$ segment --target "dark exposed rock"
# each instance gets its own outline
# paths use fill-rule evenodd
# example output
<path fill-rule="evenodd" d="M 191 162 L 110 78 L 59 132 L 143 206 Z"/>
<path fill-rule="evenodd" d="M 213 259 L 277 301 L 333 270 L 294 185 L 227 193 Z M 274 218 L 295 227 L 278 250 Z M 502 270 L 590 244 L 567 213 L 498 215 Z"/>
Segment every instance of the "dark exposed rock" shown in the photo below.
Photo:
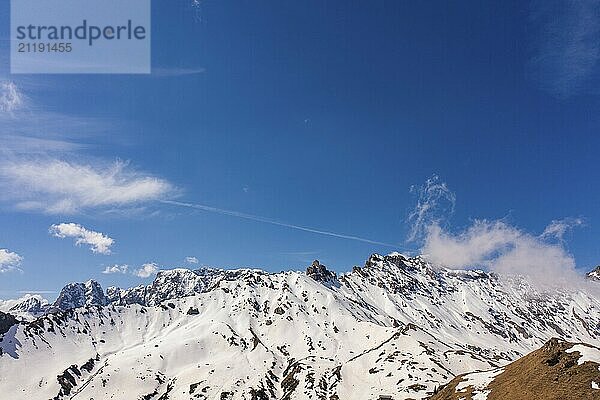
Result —
<path fill-rule="evenodd" d="M 222 392 L 220 396 L 220 400 L 231 400 L 233 397 L 233 393 L 231 392 Z"/>
<path fill-rule="evenodd" d="M 279 315 L 283 315 L 285 312 L 282 307 L 278 307 L 274 309 L 274 313 L 275 313 Z"/>
<path fill-rule="evenodd" d="M 334 272 L 330 271 L 316 259 L 306 270 L 306 275 L 318 282 L 326 284 L 327 283 L 337 282 L 337 276 Z"/>
<path fill-rule="evenodd" d="M 198 315 L 199 313 L 199 312 L 198 308 L 192 307 L 190 307 L 187 312 L 187 315 Z"/>
<path fill-rule="evenodd" d="M 251 388 L 250 391 L 251 400 L 268 400 L 272 398 L 263 387 L 258 389 Z"/>
<path fill-rule="evenodd" d="M 13 315 L 0 312 L 0 335 L 2 335 L 6 333 L 12 326 L 18 323 L 18 321 Z"/>
<path fill-rule="evenodd" d="M 201 380 L 200 382 L 192 383 L 189 387 L 189 393 L 190 395 L 193 394 L 200 385 L 202 382 Z"/>
<path fill-rule="evenodd" d="M 57 376 L 57 380 L 61 388 L 58 395 L 53 399 L 57 400 L 69 395 L 74 387 L 77 386 L 77 378 L 81 376 L 81 373 L 77 366 L 78 365 L 71 365 L 61 374 Z"/>

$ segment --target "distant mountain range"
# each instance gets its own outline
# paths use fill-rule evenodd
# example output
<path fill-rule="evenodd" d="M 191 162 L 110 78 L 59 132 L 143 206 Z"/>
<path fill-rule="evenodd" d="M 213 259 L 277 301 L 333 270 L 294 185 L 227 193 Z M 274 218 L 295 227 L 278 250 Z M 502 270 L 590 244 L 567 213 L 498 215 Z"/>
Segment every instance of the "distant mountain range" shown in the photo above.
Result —
<path fill-rule="evenodd" d="M 483 376 L 491 386 L 499 387 L 514 361 L 537 349 L 552 345 L 566 353 L 569 349 L 558 340 L 541 347 L 552 338 L 600 346 L 600 298 L 593 294 L 599 269 L 589 273 L 589 288 L 542 291 L 521 276 L 502 276 L 481 271 L 458 271 L 431 266 L 422 258 L 393 253 L 386 256 L 372 255 L 363 266 L 338 276 L 316 261 L 304 272 L 268 273 L 260 270 L 182 269 L 160 271 L 152 284 L 126 289 L 108 287 L 105 293 L 96 281 L 67 284 L 52 305 L 35 296 L 0 304 L 0 393 L 11 399 L 139 399 L 150 400 L 183 399 L 283 399 L 315 399 L 330 400 L 391 398 L 396 399 L 442 399 L 465 390 L 486 395 L 487 385 L 480 387 L 478 375 L 455 376 L 476 371 L 493 371 Z M 471 388 L 457 378 L 478 381 Z"/>

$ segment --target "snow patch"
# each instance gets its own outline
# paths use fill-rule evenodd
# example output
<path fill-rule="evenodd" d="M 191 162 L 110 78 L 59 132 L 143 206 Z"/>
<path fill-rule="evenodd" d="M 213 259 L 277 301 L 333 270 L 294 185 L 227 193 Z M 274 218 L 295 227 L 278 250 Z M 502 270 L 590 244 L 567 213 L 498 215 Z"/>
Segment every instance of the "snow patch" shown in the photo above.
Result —
<path fill-rule="evenodd" d="M 578 360 L 578 365 L 582 365 L 584 362 L 589 361 L 600 364 L 600 349 L 582 344 L 578 344 L 565 351 L 568 353 L 579 352 L 580 356 Z"/>
<path fill-rule="evenodd" d="M 497 369 L 486 371 L 472 373 L 464 376 L 462 381 L 456 386 L 456 393 L 461 392 L 469 387 L 473 387 L 473 400 L 486 400 L 491 390 L 486 390 L 487 386 L 493 381 L 495 377 L 504 372 L 504 368 L 497 368 Z"/>

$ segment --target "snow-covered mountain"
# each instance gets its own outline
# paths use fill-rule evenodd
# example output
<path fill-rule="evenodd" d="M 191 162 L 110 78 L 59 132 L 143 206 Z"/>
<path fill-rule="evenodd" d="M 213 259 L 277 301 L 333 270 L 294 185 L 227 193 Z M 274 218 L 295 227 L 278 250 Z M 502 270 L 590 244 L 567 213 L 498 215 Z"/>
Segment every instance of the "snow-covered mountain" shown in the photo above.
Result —
<path fill-rule="evenodd" d="M 66 310 L 86 306 L 94 306 L 92 305 L 102 306 L 108 304 L 108 300 L 98 282 L 89 279 L 86 283 L 71 283 L 65 286 L 61 291 L 53 306 L 61 310 Z"/>
<path fill-rule="evenodd" d="M 12 314 L 26 320 L 32 320 L 36 317 L 44 314 L 48 312 L 50 308 L 48 301 L 38 294 L 33 295 L 31 294 L 27 294 L 20 298 L 15 300 L 0 301 L 0 311 Z"/>
<path fill-rule="evenodd" d="M 499 276 L 481 271 L 458 271 L 432 267 L 420 257 L 410 258 L 395 252 L 387 256 L 372 255 L 364 265 L 338 277 L 316 261 L 305 273 L 291 271 L 272 274 L 260 270 L 180 269 L 159 272 L 152 284 L 129 289 L 109 288 L 105 297 L 96 282 L 67 285 L 55 303 L 52 312 L 29 323 L 13 324 L 0 341 L 0 391 L 12 399 L 204 399 L 325 399 L 376 399 L 381 395 L 392 395 L 396 399 L 423 399 L 458 374 L 503 366 L 543 345 L 551 337 L 600 346 L 600 300 L 586 289 L 539 291 L 524 278 Z"/>
<path fill-rule="evenodd" d="M 600 266 L 597 266 L 596 268 L 591 271 L 587 273 L 586 277 L 591 280 L 598 281 L 600 281 Z"/>

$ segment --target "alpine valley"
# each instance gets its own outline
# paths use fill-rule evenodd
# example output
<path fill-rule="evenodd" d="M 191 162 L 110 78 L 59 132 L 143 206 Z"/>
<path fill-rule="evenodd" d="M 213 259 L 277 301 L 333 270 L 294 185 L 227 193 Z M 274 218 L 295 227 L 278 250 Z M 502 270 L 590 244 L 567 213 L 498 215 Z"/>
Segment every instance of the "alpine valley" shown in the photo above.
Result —
<path fill-rule="evenodd" d="M 96 281 L 67 284 L 53 304 L 36 295 L 0 304 L 0 398 L 14 400 L 112 399 L 169 400 L 191 399 L 232 400 L 300 399 L 341 400 L 454 398 L 485 399 L 490 392 L 513 381 L 505 377 L 521 368 L 547 384 L 553 380 L 540 378 L 542 372 L 564 373 L 563 386 L 577 370 L 583 398 L 600 399 L 598 362 L 600 351 L 600 299 L 597 295 L 599 270 L 578 288 L 544 291 L 524 277 L 499 275 L 476 270 L 457 271 L 431 265 L 422 258 L 393 253 L 386 256 L 372 255 L 363 266 L 338 276 L 316 261 L 304 272 L 268 273 L 260 270 L 180 269 L 160 271 L 150 285 L 124 289 L 109 286 L 105 293 Z"/>

